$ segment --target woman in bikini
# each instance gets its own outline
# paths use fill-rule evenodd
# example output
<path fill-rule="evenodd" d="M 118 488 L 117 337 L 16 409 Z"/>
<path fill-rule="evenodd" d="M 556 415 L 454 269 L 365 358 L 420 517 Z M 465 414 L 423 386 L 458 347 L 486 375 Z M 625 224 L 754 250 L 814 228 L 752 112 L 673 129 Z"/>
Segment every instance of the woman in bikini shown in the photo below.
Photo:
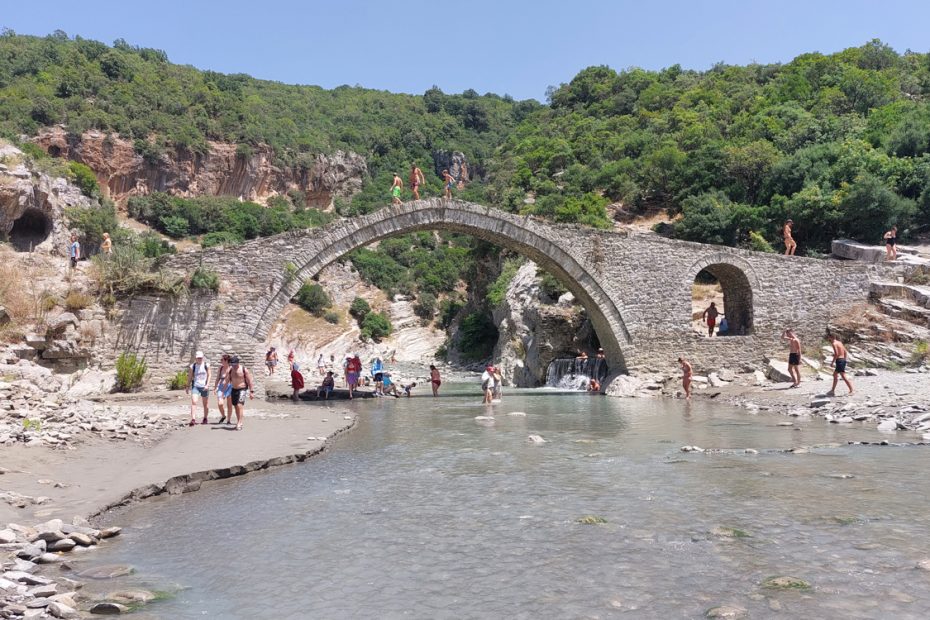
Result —
<path fill-rule="evenodd" d="M 897 256 L 896 242 L 897 232 L 897 227 L 895 225 L 883 235 L 886 247 L 886 261 L 891 261 L 896 260 Z"/>
<path fill-rule="evenodd" d="M 221 418 L 218 423 L 232 424 L 232 404 L 230 398 L 231 396 L 232 386 L 229 381 L 230 359 L 230 355 L 224 354 L 221 359 L 221 365 L 218 371 L 214 389 L 217 395 L 217 402 Z"/>

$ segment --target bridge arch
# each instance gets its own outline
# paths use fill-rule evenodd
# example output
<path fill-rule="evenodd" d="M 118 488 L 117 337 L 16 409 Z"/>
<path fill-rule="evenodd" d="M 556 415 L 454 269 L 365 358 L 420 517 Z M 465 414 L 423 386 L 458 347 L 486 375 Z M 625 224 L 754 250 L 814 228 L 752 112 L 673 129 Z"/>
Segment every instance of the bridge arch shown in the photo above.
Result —
<path fill-rule="evenodd" d="M 732 335 L 749 335 L 753 333 L 754 323 L 753 290 L 759 290 L 759 280 L 753 268 L 746 259 L 726 252 L 717 252 L 701 258 L 688 269 L 689 278 L 688 283 L 689 288 L 701 271 L 706 271 L 716 278 L 720 285 L 723 293 L 724 312 Z"/>
<path fill-rule="evenodd" d="M 573 293 L 586 310 L 614 370 L 625 371 L 632 339 L 619 310 L 592 268 L 584 263 L 583 252 L 571 247 L 559 234 L 560 227 L 549 224 L 540 225 L 529 217 L 520 217 L 492 208 L 459 201 L 447 201 L 436 198 L 384 208 L 368 215 L 342 221 L 320 229 L 290 233 L 291 261 L 298 268 L 290 276 L 280 275 L 270 282 L 263 301 L 256 309 L 257 320 L 251 335 L 259 342 L 264 342 L 273 324 L 304 282 L 316 275 L 326 266 L 353 250 L 386 238 L 421 230 L 443 230 L 468 234 L 514 251 L 534 261 L 554 276 Z"/>

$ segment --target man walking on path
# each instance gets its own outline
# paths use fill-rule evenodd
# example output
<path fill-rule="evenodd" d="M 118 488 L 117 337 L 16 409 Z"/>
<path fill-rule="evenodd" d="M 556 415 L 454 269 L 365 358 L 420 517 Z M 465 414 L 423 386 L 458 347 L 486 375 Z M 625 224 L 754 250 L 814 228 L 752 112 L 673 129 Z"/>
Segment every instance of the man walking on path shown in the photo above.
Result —
<path fill-rule="evenodd" d="M 401 205 L 401 193 L 403 185 L 402 181 L 398 174 L 394 172 L 393 179 L 391 188 L 392 200 L 392 204 L 397 205 Z"/>
<path fill-rule="evenodd" d="M 716 323 L 716 319 L 719 314 L 719 312 L 716 307 L 715 302 L 711 302 L 709 307 L 702 313 L 702 320 L 705 320 L 708 328 L 708 337 L 712 337 L 714 333 L 714 328 Z"/>
<path fill-rule="evenodd" d="M 793 383 L 790 387 L 794 388 L 798 387 L 801 382 L 801 378 L 799 368 L 801 361 L 801 344 L 799 339 L 791 329 L 787 329 L 783 332 L 782 339 L 789 341 L 789 346 L 788 369 Z"/>
<path fill-rule="evenodd" d="M 69 251 L 70 265 L 72 269 L 76 268 L 77 264 L 81 257 L 81 247 L 76 234 L 72 234 L 70 238 L 71 241 L 69 247 Z"/>
<path fill-rule="evenodd" d="M 198 402 L 202 402 L 203 412 L 203 418 L 201 424 L 208 424 L 209 385 L 210 371 L 209 365 L 204 359 L 204 355 L 202 351 L 197 351 L 195 355 L 195 362 L 188 367 L 188 372 L 186 392 L 191 395 L 190 416 L 189 426 L 194 426 L 196 423 L 194 415 L 194 411 Z"/>
<path fill-rule="evenodd" d="M 415 200 L 419 200 L 420 196 L 418 188 L 421 184 L 425 184 L 425 177 L 421 169 L 414 163 L 411 165 L 411 169 L 409 179 L 414 199 Z"/>
<path fill-rule="evenodd" d="M 691 365 L 688 361 L 681 357 L 679 357 L 677 361 L 681 366 L 683 372 L 682 379 L 682 384 L 686 399 L 691 399 L 691 386 L 693 370 Z"/>
<path fill-rule="evenodd" d="M 849 391 L 849 394 L 853 394 L 853 386 L 846 376 L 847 356 L 847 350 L 843 344 L 836 335 L 831 335 L 827 337 L 831 342 L 833 350 L 833 358 L 830 366 L 834 368 L 833 379 L 833 383 L 831 389 L 826 396 L 835 396 L 835 390 L 840 376 L 845 383 Z"/>
<path fill-rule="evenodd" d="M 784 225 L 783 230 L 784 241 L 786 249 L 784 255 L 794 255 L 797 245 L 793 238 L 792 234 L 793 220 L 788 219 Z"/>
<path fill-rule="evenodd" d="M 230 397 L 236 413 L 236 430 L 242 430 L 244 417 L 244 407 L 246 400 L 246 391 L 248 394 L 249 398 L 254 398 L 254 389 L 253 376 L 245 367 L 240 365 L 240 360 L 238 356 L 233 356 L 230 361 L 229 380 L 232 388 Z"/>

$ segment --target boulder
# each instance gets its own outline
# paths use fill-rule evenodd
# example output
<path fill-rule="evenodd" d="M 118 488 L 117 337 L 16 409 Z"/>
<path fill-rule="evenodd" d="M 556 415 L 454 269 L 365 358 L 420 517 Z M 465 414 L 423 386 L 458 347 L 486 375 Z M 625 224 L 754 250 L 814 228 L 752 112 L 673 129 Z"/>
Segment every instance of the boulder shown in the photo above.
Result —
<path fill-rule="evenodd" d="M 48 611 L 53 617 L 63 619 L 79 618 L 80 616 L 79 612 L 70 606 L 57 602 L 52 602 L 47 607 Z"/>
<path fill-rule="evenodd" d="M 893 419 L 887 419 L 880 422 L 877 427 L 877 430 L 881 431 L 886 432 L 896 431 L 898 428 L 898 424 L 897 420 Z"/>
<path fill-rule="evenodd" d="M 115 602 L 106 601 L 97 603 L 90 608 L 89 613 L 97 615 L 119 615 L 129 611 L 129 607 Z"/>
<path fill-rule="evenodd" d="M 628 375 L 619 375 L 611 380 L 608 385 L 604 388 L 604 393 L 609 396 L 622 397 L 635 397 L 644 384 L 639 378 Z"/>
<path fill-rule="evenodd" d="M 776 382 L 792 382 L 792 379 L 788 371 L 788 366 L 787 362 L 776 360 L 769 360 L 765 373 L 768 378 Z"/>

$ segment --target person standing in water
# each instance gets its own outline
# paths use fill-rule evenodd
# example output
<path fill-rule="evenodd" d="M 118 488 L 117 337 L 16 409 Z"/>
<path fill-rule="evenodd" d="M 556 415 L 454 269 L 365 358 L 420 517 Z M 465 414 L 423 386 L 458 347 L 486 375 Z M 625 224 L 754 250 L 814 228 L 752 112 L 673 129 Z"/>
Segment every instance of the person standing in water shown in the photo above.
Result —
<path fill-rule="evenodd" d="M 853 394 L 853 386 L 846 376 L 847 358 L 847 350 L 843 344 L 836 335 L 828 335 L 827 340 L 831 342 L 833 350 L 833 358 L 830 366 L 834 368 L 833 379 L 833 383 L 831 389 L 826 396 L 835 396 L 835 391 L 839 378 L 842 378 L 848 389 L 850 395 Z"/>
<path fill-rule="evenodd" d="M 686 399 L 691 399 L 691 388 L 693 369 L 692 371 L 692 366 L 688 361 L 681 357 L 677 360 L 680 365 L 683 373 L 682 378 L 682 384 Z"/>
<path fill-rule="evenodd" d="M 438 392 L 442 382 L 440 374 L 436 366 L 434 365 L 430 365 L 430 379 L 432 390 L 433 396 L 438 398 Z"/>
<path fill-rule="evenodd" d="M 793 382 L 792 388 L 800 387 L 801 379 L 799 367 L 801 362 L 801 344 L 799 339 L 791 329 L 786 329 L 782 336 L 782 340 L 789 340 L 788 370 Z"/>
<path fill-rule="evenodd" d="M 493 394 L 495 389 L 494 366 L 487 366 L 481 377 L 481 385 L 484 395 L 483 400 L 483 404 L 491 404 L 493 399 Z"/>
<path fill-rule="evenodd" d="M 501 370 L 499 367 L 495 367 L 493 373 L 495 385 L 494 384 L 493 399 L 497 402 L 502 401 L 502 390 L 503 382 Z"/>
<path fill-rule="evenodd" d="M 785 246 L 785 255 L 794 255 L 797 247 L 797 245 L 793 237 L 792 231 L 793 225 L 793 220 L 788 219 L 783 226 L 783 234 Z"/>
<path fill-rule="evenodd" d="M 402 180 L 397 173 L 394 173 L 393 180 L 391 188 L 392 200 L 392 204 L 397 205 L 401 205 L 401 193 L 403 186 Z"/>
<path fill-rule="evenodd" d="M 254 396 L 254 386 L 252 373 L 243 366 L 240 365 L 240 360 L 238 356 L 231 356 L 230 363 L 229 380 L 232 388 L 230 397 L 234 407 L 236 415 L 236 430 L 239 431 L 243 429 L 244 413 L 244 408 L 246 400 L 246 392 L 251 400 Z"/>
<path fill-rule="evenodd" d="M 897 227 L 892 225 L 892 228 L 884 234 L 883 238 L 886 246 L 886 261 L 894 261 L 897 257 L 897 250 L 896 246 L 897 236 Z"/>
<path fill-rule="evenodd" d="M 414 163 L 411 165 L 411 169 L 409 177 L 409 181 L 413 194 L 414 200 L 419 200 L 420 196 L 418 188 L 421 184 L 425 184 L 425 177 L 421 169 Z"/>

